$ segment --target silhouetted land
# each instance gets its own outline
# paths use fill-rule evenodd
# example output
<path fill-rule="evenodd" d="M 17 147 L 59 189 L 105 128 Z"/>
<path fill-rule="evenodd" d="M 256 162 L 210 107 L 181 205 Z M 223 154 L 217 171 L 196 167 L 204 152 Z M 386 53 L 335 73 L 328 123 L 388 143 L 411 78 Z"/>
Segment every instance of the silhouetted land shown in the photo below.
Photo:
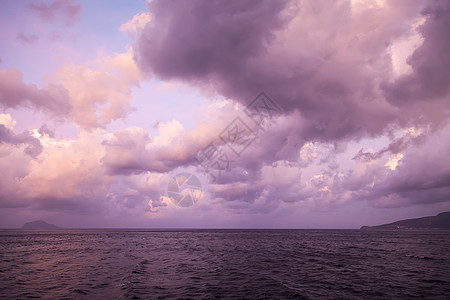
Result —
<path fill-rule="evenodd" d="M 61 228 L 53 224 L 46 223 L 46 222 L 41 220 L 37 220 L 37 221 L 28 222 L 23 225 L 22 228 L 23 229 L 59 229 Z"/>
<path fill-rule="evenodd" d="M 412 219 L 401 220 L 392 223 L 375 226 L 362 226 L 361 229 L 366 230 L 383 230 L 406 229 L 450 229 L 450 212 L 444 212 L 434 216 L 430 216 Z"/>

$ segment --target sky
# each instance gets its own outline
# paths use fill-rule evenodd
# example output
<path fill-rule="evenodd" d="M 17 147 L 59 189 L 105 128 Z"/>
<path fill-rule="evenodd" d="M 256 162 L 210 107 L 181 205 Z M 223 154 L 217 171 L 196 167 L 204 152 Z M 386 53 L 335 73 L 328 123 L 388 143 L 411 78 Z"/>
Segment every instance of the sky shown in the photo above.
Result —
<path fill-rule="evenodd" d="M 40 219 L 68 228 L 353 228 L 436 214 L 450 208 L 450 1 L 389 1 L 203 0 L 131 1 L 41 0 L 35 1 L 0 1 L 0 228 L 18 228 L 26 222 Z"/>

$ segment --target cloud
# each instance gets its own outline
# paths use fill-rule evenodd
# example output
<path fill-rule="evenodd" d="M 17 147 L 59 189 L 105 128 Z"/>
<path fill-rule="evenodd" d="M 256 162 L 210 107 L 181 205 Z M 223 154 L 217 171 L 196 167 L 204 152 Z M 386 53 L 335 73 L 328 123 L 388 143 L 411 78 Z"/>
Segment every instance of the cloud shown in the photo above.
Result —
<path fill-rule="evenodd" d="M 35 34 L 27 35 L 25 33 L 21 32 L 19 34 L 18 32 L 17 38 L 21 41 L 28 44 L 32 44 L 38 41 L 39 40 L 39 36 Z"/>
<path fill-rule="evenodd" d="M 84 128 L 88 128 L 103 127 L 107 124 L 116 119 L 125 117 L 128 112 L 132 109 L 130 104 L 132 89 L 134 87 L 139 87 L 140 74 L 132 58 L 130 51 L 123 53 L 117 53 L 111 57 L 108 56 L 99 58 L 92 62 L 81 64 L 68 63 L 59 68 L 55 73 L 52 80 L 65 87 L 71 99 L 72 109 L 68 117 L 73 120 L 78 124 Z"/>
<path fill-rule="evenodd" d="M 14 120 L 10 114 L 6 114 L 2 113 L 0 115 L 0 124 L 3 124 L 7 129 L 12 130 L 13 130 L 15 125 L 16 125 L 16 120 Z"/>
<path fill-rule="evenodd" d="M 371 197 L 375 206 L 404 206 L 414 204 L 420 204 L 450 201 L 450 171 L 448 167 L 450 160 L 446 154 L 450 149 L 450 133 L 449 126 L 447 126 L 437 132 L 425 141 L 410 148 L 402 154 L 401 159 L 399 156 L 393 157 L 396 159 L 400 158 L 395 169 L 386 176 L 380 177 L 373 187 L 373 193 Z"/>
<path fill-rule="evenodd" d="M 103 149 L 95 146 L 101 138 L 100 132 L 82 132 L 77 140 L 56 139 L 46 124 L 37 129 L 24 132 L 16 135 L 12 130 L 15 122 L 9 114 L 0 114 L 0 167 L 3 173 L 0 183 L 0 207 L 36 207 L 42 209 L 53 209 L 81 211 L 86 211 L 97 206 L 92 198 L 101 199 L 107 194 L 105 187 L 109 181 L 106 177 L 101 176 L 102 168 L 99 162 Z"/>
<path fill-rule="evenodd" d="M 212 196 L 225 201 L 272 201 L 276 198 L 288 201 L 308 201 L 320 209 L 332 209 L 362 199 L 375 203 L 393 194 L 391 201 L 401 198 L 404 204 L 444 201 L 444 197 L 430 191 L 428 201 L 424 196 L 419 201 L 411 191 L 406 201 L 396 186 L 386 184 L 390 179 L 400 185 L 400 179 L 394 180 L 394 174 L 409 182 L 405 165 L 420 171 L 424 166 L 413 165 L 409 157 L 417 155 L 430 156 L 424 152 L 415 153 L 411 147 L 420 145 L 448 124 L 450 64 L 446 53 L 450 52 L 448 38 L 449 7 L 447 2 L 402 1 L 365 3 L 356 1 L 303 1 L 245 1 L 209 2 L 195 1 L 188 4 L 182 1 L 167 2 L 154 0 L 148 6 L 152 19 L 143 29 L 134 46 L 135 59 L 142 72 L 167 80 L 179 80 L 193 84 L 207 92 L 213 91 L 246 106 L 260 90 L 266 91 L 285 112 L 268 131 L 258 133 L 258 139 L 234 164 L 235 168 L 215 182 Z M 323 165 L 323 170 L 297 184 L 285 193 L 270 186 L 267 177 L 272 164 L 286 162 L 299 174 L 298 166 Z M 340 153 L 345 152 L 346 144 L 381 136 L 391 137 L 390 144 L 377 151 L 369 152 L 362 149 L 352 155 L 355 165 L 353 170 L 342 170 L 339 165 Z M 313 148 L 308 148 L 309 143 L 320 143 L 328 147 L 327 154 L 317 158 Z M 410 57 L 400 55 L 398 46 L 406 40 L 414 42 L 415 48 L 408 43 Z M 409 128 L 423 132 L 415 136 L 408 134 L 394 139 L 394 133 Z M 407 72 L 399 73 L 398 67 L 407 63 L 412 68 Z"/>
<path fill-rule="evenodd" d="M 448 107 L 448 103 L 450 80 L 450 59 L 447 54 L 450 50 L 450 42 L 448 39 L 450 24 L 450 6 L 449 2 L 443 1 L 430 1 L 427 6 L 423 9 L 422 13 L 426 20 L 418 29 L 423 38 L 423 42 L 412 54 L 408 59 L 408 63 L 412 69 L 412 73 L 401 76 L 392 83 L 388 83 L 383 86 L 387 100 L 397 106 L 402 108 L 402 113 L 405 117 L 414 118 L 420 117 L 420 122 L 428 121 L 436 125 L 445 124 L 449 116 Z"/>
<path fill-rule="evenodd" d="M 0 144 L 4 143 L 14 145 L 26 145 L 24 152 L 29 155 L 34 157 L 41 153 L 42 147 L 39 140 L 33 137 L 30 132 L 24 132 L 20 134 L 16 135 L 9 129 L 4 125 L 0 123 Z"/>
<path fill-rule="evenodd" d="M 423 205 L 448 202 L 450 198 L 450 172 L 448 168 L 448 159 L 446 154 L 449 149 L 449 127 L 447 126 L 423 139 L 417 140 L 404 146 L 401 153 L 389 151 L 359 151 L 354 162 L 345 168 L 341 164 L 349 164 L 343 157 L 351 157 L 352 149 L 333 154 L 338 165 L 320 163 L 322 155 L 326 154 L 329 150 L 321 154 L 317 151 L 311 150 L 314 154 L 309 157 L 309 165 L 304 164 L 304 158 L 300 156 L 299 160 L 289 162 L 284 160 L 269 164 L 260 164 L 253 171 L 242 168 L 246 163 L 239 160 L 219 181 L 212 184 L 210 190 L 212 199 L 230 209 L 235 209 L 240 212 L 255 213 L 266 213 L 283 206 L 283 203 L 299 204 L 304 203 L 314 210 L 321 211 L 330 211 L 352 203 L 365 201 L 371 206 L 381 208 Z M 248 148 L 249 154 L 245 159 L 249 163 L 253 148 Z M 327 149 L 323 146 L 315 145 L 315 148 Z M 311 149 L 310 143 L 305 143 L 306 147 Z M 260 204 L 255 206 L 249 205 L 255 202 Z"/>
<path fill-rule="evenodd" d="M 68 26 L 73 26 L 79 19 L 82 11 L 81 7 L 76 0 L 51 0 L 46 2 L 30 3 L 27 6 L 34 15 L 38 16 L 42 20 L 50 23 L 55 21 L 60 20 L 63 25 Z"/>
<path fill-rule="evenodd" d="M 11 207 L 23 207 L 29 205 L 29 201 L 18 197 L 17 194 L 20 188 L 20 181 L 29 171 L 28 165 L 32 158 L 31 156 L 24 153 L 23 149 L 23 145 L 13 145 L 4 143 L 0 143 L 0 168 L 2 171 L 2 178 L 0 181 L 0 205 L 2 208 Z"/>
<path fill-rule="evenodd" d="M 164 78 L 196 78 L 205 76 L 220 69 L 236 70 L 238 61 L 248 59 L 264 51 L 265 45 L 272 37 L 272 31 L 280 28 L 285 22 L 283 17 L 279 16 L 280 12 L 288 2 L 282 1 L 231 1 L 224 3 L 217 1 L 202 2 L 198 1 L 187 3 L 180 1 L 173 1 L 169 3 L 164 3 L 160 1 L 152 1 L 148 6 L 153 17 L 151 23 L 145 27 L 136 45 L 136 59 L 141 68 L 145 71 L 153 71 Z M 166 28 L 165 33 L 161 28 Z"/>
<path fill-rule="evenodd" d="M 91 207 L 94 211 L 96 206 L 95 199 L 99 199 L 104 198 L 107 193 L 107 187 L 109 181 L 107 177 L 102 176 L 102 170 L 100 159 L 104 151 L 101 147 L 91 147 L 94 145 L 98 145 L 101 138 L 100 132 L 84 132 L 83 130 L 77 140 L 60 140 L 54 139 L 47 135 L 40 136 L 39 138 L 45 146 L 41 155 L 29 163 L 29 172 L 22 178 L 20 188 L 18 194 L 21 198 L 28 199 L 33 199 L 33 202 L 47 208 L 75 209 L 75 207 Z"/>
<path fill-rule="evenodd" d="M 133 87 L 138 87 L 141 76 L 132 58 L 131 50 L 124 53 L 116 53 L 113 57 L 105 56 L 84 64 L 67 63 L 56 70 L 54 74 L 48 78 L 49 84 L 43 88 L 39 88 L 35 85 L 23 83 L 22 73 L 15 68 L 5 69 L 0 69 L 0 107 L 4 109 L 11 108 L 27 107 L 32 109 L 49 113 L 54 117 L 63 118 L 74 121 L 83 128 L 91 128 L 104 127 L 113 120 L 125 117 L 132 109 L 130 102 Z"/>
<path fill-rule="evenodd" d="M 39 129 L 34 130 L 27 136 L 23 134 L 17 136 L 0 123 L 0 168 L 4 168 L 0 182 L 0 208 L 16 208 L 36 210 L 43 210 L 49 212 L 66 212 L 73 216 L 114 216 L 120 219 L 126 216 L 134 217 L 156 212 L 168 205 L 160 198 L 167 187 L 169 179 L 168 174 L 144 171 L 134 174 L 111 174 L 104 162 L 103 158 L 109 149 L 101 142 L 112 135 L 102 129 L 90 130 L 82 130 L 76 139 L 63 139 L 47 134 L 49 130 L 44 125 Z M 35 143 L 40 145 L 40 152 L 33 156 L 26 154 L 26 149 Z"/>
<path fill-rule="evenodd" d="M 112 56 L 100 57 L 93 61 L 82 64 L 67 63 L 58 68 L 47 80 L 50 83 L 41 89 L 33 84 L 26 84 L 23 80 L 22 73 L 15 68 L 5 69 L 0 69 L 0 109 L 25 107 L 35 110 L 50 113 L 52 116 L 74 121 L 83 128 L 91 128 L 104 127 L 112 121 L 126 116 L 132 109 L 131 105 L 132 87 L 139 87 L 141 75 L 132 57 L 131 48 L 125 53 L 116 53 Z"/>
<path fill-rule="evenodd" d="M 4 108 L 15 108 L 21 106 L 29 107 L 33 109 L 46 111 L 56 115 L 63 115 L 68 114 L 72 107 L 70 101 L 67 91 L 63 86 L 51 84 L 42 89 L 30 84 L 23 83 L 22 73 L 13 67 L 9 69 L 0 69 L 0 107 Z"/>
<path fill-rule="evenodd" d="M 66 63 L 49 78 L 50 85 L 39 87 L 25 83 L 20 72 L 13 68 L 0 71 L 0 104 L 3 109 L 27 107 L 60 116 L 79 125 L 79 136 L 72 139 L 60 137 L 44 124 L 38 129 L 17 134 L 14 130 L 15 122 L 9 114 L 0 114 L 0 166 L 6 170 L 0 182 L 0 206 L 5 207 L 22 207 L 107 216 L 139 216 L 186 220 L 194 218 L 185 214 L 230 220 L 240 214 L 287 216 L 299 207 L 322 211 L 335 210 L 362 200 L 370 206 L 383 208 L 450 203 L 449 149 L 449 114 L 448 6 L 445 2 L 283 1 L 154 1 L 148 4 L 149 12 L 138 14 L 120 28 L 130 34 L 136 43 L 128 51 L 82 64 Z M 155 76 L 170 83 L 181 81 L 197 87 L 207 95 L 219 94 L 227 101 L 210 103 L 199 109 L 200 117 L 191 129 L 175 119 L 156 123 L 157 134 L 152 134 L 143 127 L 130 126 L 110 132 L 105 129 L 112 121 L 126 117 L 132 109 L 132 93 L 144 76 Z M 164 194 L 172 174 L 182 169 L 203 171 L 194 158 L 211 144 L 230 156 L 229 167 L 204 186 L 205 198 L 193 207 L 184 210 L 172 204 Z M 244 108 L 263 89 L 285 111 L 262 131 L 244 112 Z M 221 134 L 237 116 L 253 131 L 255 138 L 243 152 L 237 154 L 222 139 Z M 65 14 L 54 2 L 35 5 L 37 13 L 52 22 Z"/>
<path fill-rule="evenodd" d="M 208 105 L 199 110 L 203 113 L 196 126 L 188 130 L 177 120 L 173 120 L 169 122 L 158 122 L 157 126 L 158 130 L 158 135 L 151 137 L 147 131 L 139 127 L 129 127 L 115 132 L 109 137 L 105 139 L 103 143 L 106 147 L 107 151 L 103 159 L 105 164 L 112 174 L 124 174 L 139 173 L 144 171 L 159 172 L 169 172 L 179 167 L 195 164 L 195 155 L 213 141 L 220 144 L 219 134 L 229 123 L 233 118 L 236 113 L 236 108 L 229 100 L 224 102 Z"/>
<path fill-rule="evenodd" d="M 130 20 L 120 26 L 120 31 L 129 33 L 132 37 L 140 33 L 145 26 L 149 23 L 151 19 L 151 15 L 148 13 L 141 13 L 137 14 Z"/>
<path fill-rule="evenodd" d="M 148 203 L 154 201 L 154 207 L 161 206 L 160 197 L 163 181 L 167 180 L 165 174 L 155 174 L 147 172 L 130 176 L 110 176 L 102 162 L 106 150 L 101 141 L 109 134 L 101 130 L 81 131 L 77 139 L 60 139 L 45 133 L 41 135 L 38 131 L 48 131 L 43 127 L 39 130 L 33 131 L 33 136 L 24 134 L 16 135 L 6 129 L 5 125 L 0 124 L 0 167 L 5 168 L 0 185 L 0 207 L 10 207 L 35 208 L 50 211 L 65 211 L 74 214 L 99 214 L 103 215 L 120 213 L 141 214 L 151 209 Z M 27 155 L 32 149 L 36 150 L 33 156 Z M 23 153 L 16 148 L 24 149 Z"/>
<path fill-rule="evenodd" d="M 261 90 L 267 91 L 287 112 L 299 110 L 309 125 L 302 132 L 303 137 L 325 140 L 351 139 L 382 134 L 389 124 L 410 124 L 414 122 L 421 109 L 425 108 L 426 98 L 421 97 L 419 106 L 409 107 L 385 96 L 387 87 L 396 75 L 393 68 L 390 47 L 415 32 L 417 21 L 421 17 L 422 2 L 397 1 L 369 6 L 359 6 L 348 1 L 330 3 L 325 1 L 306 2 L 248 1 L 230 1 L 226 3 L 198 1 L 188 5 L 181 1 L 167 3 L 152 1 L 148 6 L 153 19 L 144 29 L 134 47 L 137 64 L 146 73 L 156 75 L 163 79 L 176 79 L 211 88 L 228 98 L 246 104 Z M 426 20 L 421 30 L 425 42 L 410 58 L 421 57 L 424 64 L 430 63 L 421 49 L 427 47 L 430 39 L 441 40 L 431 33 L 440 31 L 423 29 L 432 26 L 441 28 L 445 32 L 445 21 L 433 21 L 430 13 L 426 13 Z M 423 122 L 434 123 L 433 115 L 440 112 L 434 108 L 429 108 L 430 112 L 424 116 Z M 444 57 L 444 48 L 432 57 Z M 445 58 L 441 66 L 446 66 Z"/>
<path fill-rule="evenodd" d="M 356 156 L 355 165 L 345 171 L 339 169 L 335 170 L 324 170 L 320 176 L 321 181 L 326 178 L 326 183 L 320 185 L 322 189 L 327 186 L 328 193 L 338 201 L 346 199 L 350 202 L 361 201 L 368 201 L 370 205 L 377 207 L 401 207 L 420 204 L 430 204 L 450 201 L 450 172 L 448 168 L 448 158 L 444 153 L 450 149 L 448 141 L 449 135 L 449 125 L 425 138 L 418 139 L 402 147 L 401 152 L 389 151 L 370 151 L 364 152 L 360 150 Z M 313 192 L 317 204 L 323 203 L 323 199 Z"/>

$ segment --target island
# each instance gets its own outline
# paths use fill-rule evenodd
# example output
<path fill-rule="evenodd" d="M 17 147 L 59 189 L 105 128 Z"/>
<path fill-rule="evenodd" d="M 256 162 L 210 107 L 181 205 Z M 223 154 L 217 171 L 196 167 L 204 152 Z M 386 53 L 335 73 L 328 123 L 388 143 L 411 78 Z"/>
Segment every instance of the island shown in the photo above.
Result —
<path fill-rule="evenodd" d="M 23 225 L 22 228 L 23 229 L 61 229 L 61 228 L 53 224 L 50 224 L 46 222 L 41 220 L 37 220 L 37 221 L 28 222 Z"/>
<path fill-rule="evenodd" d="M 387 224 L 380 225 L 374 226 L 363 226 L 359 229 L 366 230 L 387 230 L 410 229 L 450 229 L 450 211 L 448 212 L 439 213 L 439 214 L 435 216 L 430 216 L 418 218 L 402 220 Z"/>

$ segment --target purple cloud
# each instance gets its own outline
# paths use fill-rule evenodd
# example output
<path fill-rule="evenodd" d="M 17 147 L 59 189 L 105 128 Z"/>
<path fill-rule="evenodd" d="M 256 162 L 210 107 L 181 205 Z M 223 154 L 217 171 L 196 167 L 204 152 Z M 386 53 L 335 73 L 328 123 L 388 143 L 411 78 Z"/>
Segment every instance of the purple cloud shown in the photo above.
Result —
<path fill-rule="evenodd" d="M 18 39 L 23 42 L 28 44 L 32 44 L 38 41 L 39 40 L 39 36 L 35 34 L 27 35 L 25 33 L 21 32 L 19 32 L 17 36 Z"/>
<path fill-rule="evenodd" d="M 337 211 L 345 205 L 354 217 L 360 207 L 404 207 L 409 206 L 448 207 L 450 198 L 449 143 L 450 50 L 449 33 L 450 8 L 448 3 L 404 0 L 363 3 L 359 1 L 193 0 L 154 0 L 148 3 L 149 12 L 139 14 L 121 28 L 132 26 L 134 45 L 125 53 L 106 56 L 108 44 L 88 46 L 99 58 L 81 63 L 67 61 L 54 71 L 42 70 L 45 81 L 54 85 L 38 86 L 25 82 L 21 72 L 13 68 L 0 70 L 0 108 L 9 114 L 0 115 L 0 166 L 4 170 L 0 186 L 0 207 L 24 208 L 24 216 L 33 209 L 70 215 L 89 216 L 93 222 L 128 224 L 160 224 L 217 225 L 262 224 L 269 218 L 294 227 L 305 210 Z M 230 156 L 229 167 L 204 185 L 205 199 L 186 209 L 175 206 L 166 195 L 167 186 L 172 174 L 184 169 L 203 173 L 194 158 L 211 143 Z M 177 89 L 178 82 L 196 87 L 206 95 L 228 100 L 207 103 L 195 118 L 195 124 L 181 124 L 162 102 L 168 94 L 159 93 L 159 81 L 143 82 L 144 76 L 162 79 L 167 88 Z M 71 27 L 80 17 L 82 8 L 74 1 L 52 1 L 29 3 L 28 8 L 41 20 Z M 264 91 L 284 110 L 262 131 L 245 112 L 245 108 L 260 91 Z M 23 108 L 53 116 L 63 116 L 62 121 L 76 127 L 74 136 L 64 137 L 64 125 L 55 132 L 44 125 L 30 132 L 16 133 L 13 128 L 29 126 L 21 114 Z M 255 138 L 241 151 L 232 150 L 225 140 L 226 129 L 237 116 L 246 124 Z M 28 43 L 36 42 L 37 36 L 18 33 L 25 29 L 14 30 L 13 39 Z M 66 34 L 62 31 L 46 34 L 50 41 Z M 151 126 L 155 118 L 162 120 L 149 132 L 141 122 Z M 61 39 L 57 49 L 64 51 L 70 47 Z M 413 40 L 408 51 L 399 48 Z M 77 41 L 81 32 L 73 28 Z M 180 96 L 179 102 L 193 98 Z M 184 112 L 184 104 L 177 108 Z M 144 121 L 138 119 L 143 112 Z"/>
<path fill-rule="evenodd" d="M 379 84 L 392 73 L 386 52 L 390 43 L 407 32 L 402 22 L 394 22 L 401 16 L 406 23 L 416 18 L 418 9 L 408 9 L 406 14 L 401 10 L 412 4 L 404 2 L 393 4 L 399 12 L 375 15 L 372 28 L 354 28 L 365 22 L 362 16 L 353 16 L 351 2 L 331 5 L 327 2 L 318 2 L 314 5 L 280 1 L 240 1 L 214 2 L 196 1 L 188 4 L 182 1 L 154 1 L 148 6 L 153 18 L 143 31 L 135 46 L 135 59 L 144 72 L 154 74 L 164 79 L 179 79 L 203 86 L 208 85 L 221 94 L 244 104 L 248 104 L 259 91 L 266 90 L 288 112 L 298 109 L 309 124 L 301 134 L 303 138 L 331 140 L 381 133 L 388 124 L 397 120 L 398 108 L 393 106 L 381 95 Z M 311 22 L 303 22 L 307 17 Z"/>
<path fill-rule="evenodd" d="M 450 3 L 445 1 L 429 1 L 428 6 L 423 9 L 422 14 L 426 19 L 425 23 L 420 26 L 419 30 L 422 35 L 424 40 L 421 46 L 417 48 L 414 52 L 408 59 L 408 64 L 412 67 L 413 71 L 411 74 L 403 75 L 392 83 L 387 83 L 382 86 L 385 92 L 388 101 L 401 109 L 399 115 L 399 119 L 406 123 L 411 122 L 419 123 L 429 122 L 436 125 L 447 122 L 449 117 L 448 110 L 448 101 L 450 89 L 450 58 L 448 54 L 450 51 L 450 42 L 448 38 L 450 31 Z M 420 116 L 419 120 L 416 118 Z"/>
<path fill-rule="evenodd" d="M 355 160 L 369 164 L 365 174 L 357 178 L 338 170 L 338 164 L 330 158 L 324 160 L 328 165 L 322 176 L 294 188 L 285 194 L 263 182 L 263 169 L 277 161 L 288 161 L 293 169 L 297 168 L 301 148 L 309 141 L 339 145 L 367 137 L 390 136 L 397 130 L 408 127 L 431 128 L 430 135 L 448 124 L 450 63 L 446 53 L 450 52 L 448 34 L 450 16 L 447 2 L 429 2 L 424 6 L 422 2 L 399 1 L 361 12 L 350 2 L 316 2 L 238 1 L 216 2 L 197 1 L 191 2 L 154 0 L 148 6 L 152 19 L 143 30 L 135 45 L 135 59 L 142 72 L 169 80 L 173 79 L 188 82 L 208 91 L 213 90 L 244 105 L 248 104 L 260 90 L 267 91 L 285 111 L 286 115 L 279 120 L 280 124 L 261 134 L 259 141 L 236 162 L 237 167 L 220 179 L 212 194 L 225 201 L 257 199 L 261 196 L 269 202 L 276 198 L 288 201 L 312 200 L 325 203 L 323 207 L 334 207 L 358 198 L 371 200 L 396 195 L 402 199 L 401 185 L 416 184 L 408 179 L 406 165 L 420 173 L 424 166 L 413 164 L 405 157 L 404 164 L 395 171 L 404 183 L 393 175 L 386 176 L 386 166 L 381 161 L 390 155 L 406 151 L 428 138 L 423 135 L 413 139 L 406 137 L 393 140 L 390 145 L 375 153 L 361 151 L 355 154 Z M 425 19 L 419 30 L 424 42 L 412 54 L 408 60 L 413 73 L 395 77 L 389 48 L 400 39 L 410 36 L 414 30 L 413 25 L 421 16 Z M 412 188 L 405 203 L 444 201 L 448 185 L 446 171 L 429 176 L 434 182 L 424 194 L 432 198 L 416 198 Z M 240 183 L 244 188 L 236 189 L 231 183 Z M 243 170 L 252 176 L 247 179 L 242 174 Z M 373 185 L 373 179 L 380 180 L 380 185 Z M 379 188 L 386 179 L 385 189 Z"/>
<path fill-rule="evenodd" d="M 273 38 L 274 32 L 284 26 L 289 17 L 279 15 L 285 6 L 289 5 L 289 1 L 224 1 L 193 1 L 189 2 L 177 1 L 157 1 L 149 3 L 149 8 L 152 14 L 152 22 L 146 26 L 136 45 L 136 59 L 144 71 L 154 72 L 163 78 L 175 78 L 196 80 L 211 76 L 218 72 L 220 77 L 221 73 L 233 74 L 241 68 L 240 63 L 265 52 L 266 46 Z"/>
<path fill-rule="evenodd" d="M 37 110 L 42 110 L 59 115 L 65 115 L 69 113 L 72 107 L 68 93 L 66 89 L 59 85 L 49 85 L 42 90 L 34 85 L 24 83 L 22 79 L 22 75 L 17 69 L 12 68 L 10 69 L 0 69 L 0 107 L 5 108 L 13 108 L 23 106 L 27 107 L 27 106 Z"/>
<path fill-rule="evenodd" d="M 42 152 L 42 146 L 39 140 L 31 135 L 30 132 L 24 132 L 20 134 L 16 135 L 9 129 L 4 125 L 0 123 L 0 144 L 5 143 L 15 145 L 22 145 L 22 144 L 26 145 L 24 152 L 29 155 L 35 157 Z"/>
<path fill-rule="evenodd" d="M 56 18 L 61 18 L 62 22 L 65 26 L 71 26 L 75 24 L 79 19 L 81 15 L 81 7 L 76 0 L 53 0 L 46 2 L 32 3 L 28 3 L 28 8 L 42 20 L 48 22 L 53 22 Z"/>

